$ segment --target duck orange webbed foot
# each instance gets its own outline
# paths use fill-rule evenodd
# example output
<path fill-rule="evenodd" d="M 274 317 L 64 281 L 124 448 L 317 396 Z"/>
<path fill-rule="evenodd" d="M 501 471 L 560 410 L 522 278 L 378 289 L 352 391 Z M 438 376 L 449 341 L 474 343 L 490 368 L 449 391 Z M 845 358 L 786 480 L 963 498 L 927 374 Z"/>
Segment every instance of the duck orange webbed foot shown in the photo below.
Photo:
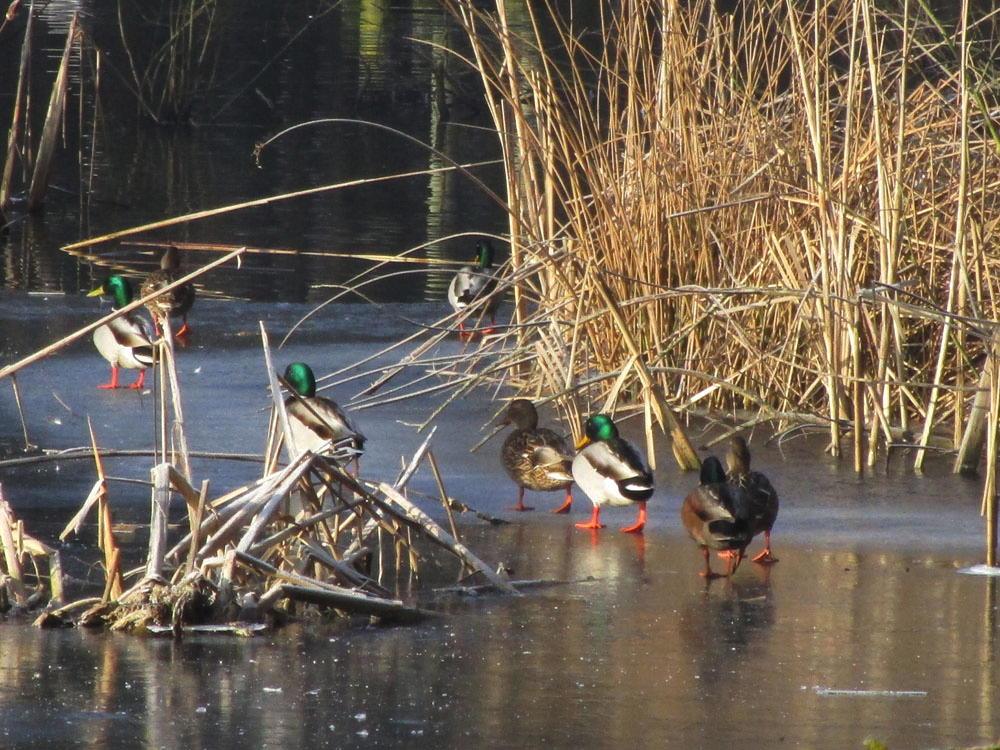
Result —
<path fill-rule="evenodd" d="M 773 556 L 769 548 L 766 548 L 756 556 L 752 558 L 752 562 L 766 565 L 773 564 L 779 561 L 779 559 Z"/>
<path fill-rule="evenodd" d="M 573 500 L 572 495 L 568 494 L 563 504 L 557 508 L 551 511 L 554 514 L 565 514 L 570 512 Z"/>
<path fill-rule="evenodd" d="M 517 502 L 519 503 L 511 507 L 511 510 L 518 512 L 534 511 L 534 506 L 529 506 L 525 505 L 521 502 Z"/>
<path fill-rule="evenodd" d="M 576 528 L 595 530 L 600 529 L 606 526 L 600 522 L 600 507 L 595 505 L 591 517 L 589 521 L 575 524 Z"/>
<path fill-rule="evenodd" d="M 111 380 L 107 383 L 98 385 L 97 388 L 102 390 L 119 389 L 118 367 L 112 367 Z"/>
<path fill-rule="evenodd" d="M 636 522 L 630 526 L 622 527 L 620 530 L 625 533 L 642 533 L 647 519 L 645 502 L 640 505 L 638 516 Z"/>

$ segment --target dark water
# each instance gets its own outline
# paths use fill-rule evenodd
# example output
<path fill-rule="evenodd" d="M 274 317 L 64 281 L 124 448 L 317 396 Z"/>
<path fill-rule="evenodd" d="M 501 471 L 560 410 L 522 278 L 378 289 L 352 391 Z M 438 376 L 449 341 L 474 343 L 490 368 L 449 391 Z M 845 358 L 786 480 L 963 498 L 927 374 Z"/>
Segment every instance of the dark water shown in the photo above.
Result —
<path fill-rule="evenodd" d="M 72 2 L 50 2 L 38 25 L 32 83 L 36 140 L 72 10 L 79 9 L 87 35 L 102 51 L 99 119 L 94 134 L 92 64 L 75 62 L 65 150 L 60 151 L 44 214 L 25 218 L 18 213 L 7 236 L 0 236 L 0 286 L 19 289 L 75 292 L 92 286 L 111 264 L 145 272 L 154 260 L 149 247 L 137 247 L 132 241 L 196 241 L 320 252 L 397 254 L 423 243 L 433 243 L 422 255 L 469 260 L 475 239 L 454 234 L 503 231 L 506 215 L 472 180 L 454 172 L 417 176 L 279 202 L 105 244 L 89 250 L 100 258 L 77 259 L 59 251 L 59 247 L 77 240 L 196 211 L 313 187 L 443 167 L 443 158 L 401 136 L 358 124 L 318 125 L 290 134 L 265 151 L 258 167 L 252 155 L 255 144 L 294 124 L 320 118 L 358 118 L 393 127 L 463 164 L 497 158 L 497 137 L 486 129 L 476 76 L 438 48 L 410 40 L 456 45 L 459 36 L 436 0 L 415 0 L 391 5 L 381 0 L 349 0 L 323 16 L 324 2 L 219 4 L 232 9 L 211 35 L 218 62 L 194 94 L 190 124 L 160 126 L 139 114 L 118 29 L 116 3 Z M 232 297 L 287 301 L 325 298 L 331 293 L 317 285 L 341 282 L 367 266 L 355 261 L 317 257 L 253 256 L 238 279 L 221 270 L 203 280 L 208 289 Z M 447 275 L 420 269 L 402 279 L 368 288 L 378 298 L 407 301 L 442 298 Z M 9 124 L 25 13 L 0 39 L 0 121 Z M 124 3 L 127 35 L 132 40 L 156 34 L 137 4 Z M 473 171 L 494 189 L 502 177 L 497 167 L 479 167 Z M 187 264 L 204 263 L 210 256 L 198 252 Z M 79 118 L 81 81 L 84 117 Z"/>

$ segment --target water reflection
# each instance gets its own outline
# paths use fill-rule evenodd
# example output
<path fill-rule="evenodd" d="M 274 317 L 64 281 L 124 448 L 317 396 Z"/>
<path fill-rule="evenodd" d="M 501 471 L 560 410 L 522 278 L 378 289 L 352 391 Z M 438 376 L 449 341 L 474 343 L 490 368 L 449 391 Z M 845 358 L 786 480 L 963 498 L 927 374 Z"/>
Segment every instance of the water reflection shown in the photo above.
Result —
<path fill-rule="evenodd" d="M 733 579 L 707 588 L 697 574 L 701 560 L 681 537 L 648 535 L 644 547 L 625 535 L 604 534 L 594 546 L 587 535 L 549 523 L 498 530 L 471 530 L 470 543 L 490 556 L 508 561 L 521 576 L 596 580 L 538 589 L 519 600 L 488 596 L 449 604 L 445 618 L 418 627 L 393 629 L 294 627 L 253 641 L 192 637 L 179 642 L 73 631 L 46 632 L 5 624 L 0 652 L 0 712 L 18 719 L 4 723 L 5 747 L 27 747 L 42 741 L 121 747 L 137 741 L 156 747 L 179 748 L 236 743 L 256 747 L 335 747 L 402 743 L 520 747 L 549 742 L 560 746 L 713 747 L 749 746 L 858 747 L 865 736 L 879 736 L 893 747 L 960 745 L 990 740 L 998 719 L 995 657 L 996 582 L 959 576 L 947 560 L 914 561 L 895 555 L 818 554 L 786 546 L 782 562 L 770 571 L 747 565 Z M 857 697 L 821 695 L 815 688 L 927 691 L 926 697 Z"/>
<path fill-rule="evenodd" d="M 77 165 L 75 118 L 67 118 L 67 151 L 59 156 L 55 183 L 69 192 L 51 191 L 42 217 L 16 221 L 0 241 L 0 284 L 8 288 L 80 291 L 105 271 L 58 252 L 59 246 L 81 238 L 203 209 L 319 185 L 443 166 L 437 156 L 394 135 L 358 126 L 317 126 L 278 141 L 258 169 L 251 156 L 255 144 L 292 123 L 323 117 L 351 117 L 389 124 L 442 151 L 458 162 L 483 161 L 497 154 L 496 137 L 487 129 L 465 127 L 470 114 L 482 126 L 477 77 L 438 47 L 414 43 L 410 37 L 448 46 L 460 43 L 460 35 L 438 3 L 426 0 L 394 5 L 377 0 L 349 0 L 331 13 L 319 4 L 312 15 L 304 4 L 249 3 L 229 18 L 213 39 L 223 51 L 227 69 L 202 91 L 194 115 L 198 127 L 157 127 L 137 116 L 135 99 L 121 84 L 126 71 L 104 72 L 101 88 L 102 117 L 91 164 L 89 143 Z M 437 173 L 278 203 L 169 229 L 139 239 L 217 242 L 318 251 L 391 254 L 462 231 L 503 231 L 505 215 L 466 178 L 452 173 Z M 256 259 L 250 261 L 250 273 L 217 273 L 203 280 L 207 288 L 238 298 L 287 301 L 319 300 L 328 295 L 318 284 L 343 282 L 366 265 L 333 258 Z M 370 288 L 381 299 L 408 301 L 442 298 L 447 276 L 439 269 Z M 105 53 L 106 69 L 121 57 L 115 2 L 87 4 L 86 25 L 91 38 Z M 39 47 L 61 52 L 64 30 L 75 3 L 50 4 L 38 23 Z M 97 249 L 140 274 L 146 251 L 127 242 Z M 447 239 L 429 248 L 431 256 L 466 260 L 470 242 Z M 52 82 L 48 62 L 33 67 L 32 90 L 39 101 Z M 0 122 L 8 121 L 15 76 L 0 82 Z M 18 44 L 0 46 L 0 65 L 16 71 Z M 501 183 L 498 168 L 476 170 L 494 188 Z M 141 44 L 140 18 L 126 17 Z M 81 186 L 81 176 L 93 172 L 93 191 Z M 19 36 L 23 22 L 4 33 L 9 40 Z M 93 98 L 85 93 L 85 111 Z"/>

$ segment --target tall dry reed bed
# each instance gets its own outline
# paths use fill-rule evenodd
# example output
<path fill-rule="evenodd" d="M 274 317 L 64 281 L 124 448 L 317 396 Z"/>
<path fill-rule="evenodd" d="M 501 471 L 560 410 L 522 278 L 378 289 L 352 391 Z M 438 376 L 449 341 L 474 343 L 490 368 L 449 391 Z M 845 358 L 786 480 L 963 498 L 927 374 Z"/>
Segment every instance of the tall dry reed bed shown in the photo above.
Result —
<path fill-rule="evenodd" d="M 749 420 L 812 421 L 828 425 L 833 452 L 851 435 L 858 468 L 865 459 L 862 437 L 868 434 L 867 462 L 875 462 L 879 442 L 914 442 L 922 446 L 957 447 L 968 419 L 970 400 L 981 378 L 997 313 L 997 254 L 990 247 L 1000 205 L 995 197 L 1000 161 L 985 111 L 992 99 L 972 56 L 990 18 L 972 24 L 964 5 L 957 28 L 947 28 L 914 1 L 889 12 L 865 0 L 740 3 L 738 12 L 720 13 L 708 1 L 634 0 L 601 3 L 596 27 L 557 12 L 554 3 L 447 1 L 469 35 L 471 64 L 480 70 L 505 159 L 517 318 L 516 345 L 509 336 L 492 343 L 545 365 L 519 369 L 520 388 L 556 394 L 571 412 L 611 406 L 624 393 L 645 407 L 647 426 L 656 412 L 650 392 L 662 389 L 677 410 L 751 411 Z M 619 308 L 626 331 L 610 312 Z"/>

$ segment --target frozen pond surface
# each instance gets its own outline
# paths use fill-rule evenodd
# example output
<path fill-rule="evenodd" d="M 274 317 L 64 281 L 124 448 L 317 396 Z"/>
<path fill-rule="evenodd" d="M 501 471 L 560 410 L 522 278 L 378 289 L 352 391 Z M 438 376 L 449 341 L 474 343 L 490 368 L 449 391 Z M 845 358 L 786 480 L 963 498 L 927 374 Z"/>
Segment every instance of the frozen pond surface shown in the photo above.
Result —
<path fill-rule="evenodd" d="M 570 581 L 513 599 L 497 596 L 436 600 L 442 618 L 406 629 L 299 625 L 249 640 L 201 636 L 174 641 L 73 630 L 42 632 L 18 623 L 0 624 L 0 748 L 147 747 L 151 748 L 492 747 L 858 747 L 870 735 L 896 749 L 984 743 L 1000 735 L 997 653 L 997 580 L 957 574 L 958 568 L 980 561 L 979 484 L 949 475 L 942 461 L 917 478 L 898 460 L 863 479 L 819 453 L 814 442 L 790 441 L 780 453 L 755 435 L 756 465 L 770 474 L 784 501 L 775 534 L 776 567 L 742 566 L 732 582 L 706 585 L 697 576 L 701 558 L 681 529 L 676 509 L 696 477 L 679 474 L 662 455 L 647 533 L 638 539 L 615 532 L 633 512 L 609 510 L 609 528 L 594 535 L 571 527 L 589 510 L 581 496 L 570 518 L 551 516 L 557 497 L 531 496 L 538 511 L 517 515 L 506 510 L 516 496 L 497 459 L 499 439 L 472 456 L 467 450 L 494 407 L 479 393 L 445 411 L 434 444 L 450 494 L 514 523 L 499 528 L 463 519 L 464 539 L 486 560 L 505 563 L 516 578 Z M 199 301 L 192 344 L 179 357 L 192 450 L 258 452 L 262 449 L 266 396 L 256 320 L 264 318 L 276 340 L 308 307 Z M 19 376 L 32 440 L 49 448 L 84 445 L 89 413 L 102 445 L 120 447 L 151 446 L 152 396 L 95 390 L 108 373 L 87 341 Z M 399 315 L 431 322 L 442 310 L 440 304 L 328 308 L 276 355 L 280 363 L 305 358 L 324 374 L 373 352 L 412 329 Z M 50 541 L 78 506 L 94 478 L 89 461 L 66 461 L 57 465 L 4 470 L 2 486 L 30 531 Z M 2 353 L 5 362 L 71 330 L 98 313 L 93 299 L 12 294 L 0 303 L 0 326 L 21 333 Z M 406 401 L 357 415 L 371 442 L 362 469 L 372 477 L 391 477 L 422 439 L 409 426 L 429 413 L 428 401 Z M 149 494 L 140 485 L 114 484 L 112 502 L 116 522 L 146 520 Z M 252 475 L 253 464 L 196 462 L 195 475 L 212 477 L 214 494 Z M 78 577 L 92 554 L 93 528 L 63 548 Z M 8 385 L 0 399 L 0 439 L 14 443 L 20 434 Z M 146 478 L 149 459 L 109 460 L 112 475 Z M 457 570 L 429 569 L 430 582 L 452 583 Z M 359 390 L 362 380 L 331 391 L 342 402 Z M 433 479 L 421 472 L 410 486 L 432 493 Z"/>

